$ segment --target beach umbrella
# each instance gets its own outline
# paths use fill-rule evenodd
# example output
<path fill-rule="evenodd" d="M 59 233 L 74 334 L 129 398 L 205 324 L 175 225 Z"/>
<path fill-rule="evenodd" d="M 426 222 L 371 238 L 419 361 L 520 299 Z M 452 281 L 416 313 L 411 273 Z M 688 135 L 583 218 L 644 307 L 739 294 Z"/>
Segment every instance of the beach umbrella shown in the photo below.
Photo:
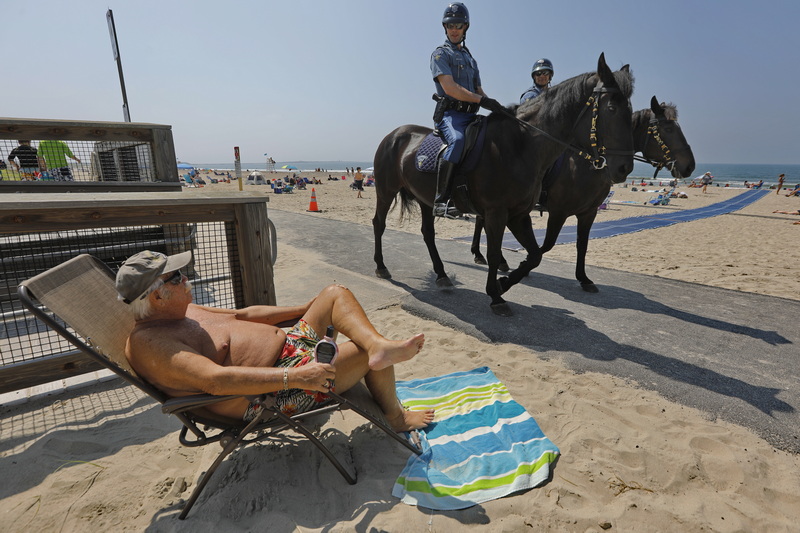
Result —
<path fill-rule="evenodd" d="M 186 163 L 181 163 L 177 164 L 177 166 L 178 169 L 192 169 L 194 168 L 193 165 Z"/>
<path fill-rule="evenodd" d="M 291 170 L 298 170 L 298 168 L 292 165 L 284 165 L 280 168 L 284 169 Z"/>

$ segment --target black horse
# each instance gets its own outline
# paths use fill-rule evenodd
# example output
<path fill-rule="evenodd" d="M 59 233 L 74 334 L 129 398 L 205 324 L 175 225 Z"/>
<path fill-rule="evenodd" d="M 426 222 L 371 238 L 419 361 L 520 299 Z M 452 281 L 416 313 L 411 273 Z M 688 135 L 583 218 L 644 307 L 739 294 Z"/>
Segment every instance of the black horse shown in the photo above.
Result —
<path fill-rule="evenodd" d="M 548 183 L 545 207 L 548 212 L 547 230 L 541 252 L 545 253 L 552 249 L 567 218 L 573 215 L 577 216 L 577 259 L 575 275 L 584 291 L 598 292 L 597 288 L 585 272 L 585 261 L 590 231 L 597 213 L 597 209 L 607 196 L 612 184 L 625 181 L 624 175 L 610 181 L 608 176 L 598 172 L 584 160 L 573 155 L 569 158 L 565 156 L 565 161 L 555 171 L 555 175 L 546 177 Z M 690 176 L 695 168 L 694 156 L 677 121 L 677 108 L 672 104 L 658 103 L 658 99 L 653 95 L 650 109 L 643 109 L 634 113 L 632 119 L 634 143 L 634 150 L 643 154 L 642 161 L 650 162 L 656 169 L 656 174 L 663 168 L 667 168 L 675 179 Z M 480 237 L 484 222 L 478 216 L 471 250 L 477 264 L 487 264 L 480 250 Z M 501 259 L 500 270 L 509 270 L 506 261 Z"/>
<path fill-rule="evenodd" d="M 494 313 L 508 316 L 512 312 L 501 295 L 539 264 L 542 256 L 533 233 L 530 213 L 540 193 L 543 174 L 567 147 L 593 159 L 594 164 L 605 169 L 609 180 L 624 179 L 633 169 L 632 111 L 630 101 L 634 79 L 626 66 L 614 74 L 600 54 L 597 72 L 579 75 L 554 86 L 543 95 L 519 107 L 515 114 L 493 113 L 487 117 L 485 146 L 475 168 L 465 175 L 470 201 L 475 212 L 485 218 L 487 234 L 489 266 L 486 287 Z M 435 175 L 420 172 L 414 167 L 417 148 L 431 129 L 414 125 L 406 125 L 396 129 L 382 140 L 374 157 L 377 195 L 376 213 L 373 219 L 375 242 L 374 257 L 377 277 L 388 279 L 392 276 L 384 264 L 381 239 L 386 227 L 386 216 L 399 192 L 401 200 L 401 213 L 407 213 L 415 198 L 421 209 L 423 237 L 431 257 L 438 287 L 452 287 L 436 248 L 432 208 L 436 185 Z M 527 251 L 527 258 L 507 277 L 497 280 L 497 268 L 501 258 L 501 242 L 506 226 Z M 464 212 L 471 211 L 470 207 L 457 199 L 455 204 Z M 580 150 L 565 143 L 579 144 Z"/>

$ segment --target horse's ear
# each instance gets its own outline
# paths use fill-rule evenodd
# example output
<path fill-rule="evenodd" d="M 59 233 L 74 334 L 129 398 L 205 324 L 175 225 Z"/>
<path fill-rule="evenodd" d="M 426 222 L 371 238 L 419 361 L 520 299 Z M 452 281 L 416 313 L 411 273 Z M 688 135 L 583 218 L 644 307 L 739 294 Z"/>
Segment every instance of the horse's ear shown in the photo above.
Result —
<path fill-rule="evenodd" d="M 652 112 L 654 113 L 656 117 L 664 117 L 664 111 L 663 107 L 659 103 L 657 97 L 654 95 L 651 99 L 650 103 Z"/>
<path fill-rule="evenodd" d="M 628 73 L 629 73 L 630 67 L 630 65 L 628 64 L 626 64 L 619 70 Z"/>
<path fill-rule="evenodd" d="M 598 65 L 597 72 L 598 76 L 605 86 L 614 87 L 616 86 L 616 82 L 614 78 L 613 73 L 607 64 L 603 52 L 600 56 L 598 60 Z"/>

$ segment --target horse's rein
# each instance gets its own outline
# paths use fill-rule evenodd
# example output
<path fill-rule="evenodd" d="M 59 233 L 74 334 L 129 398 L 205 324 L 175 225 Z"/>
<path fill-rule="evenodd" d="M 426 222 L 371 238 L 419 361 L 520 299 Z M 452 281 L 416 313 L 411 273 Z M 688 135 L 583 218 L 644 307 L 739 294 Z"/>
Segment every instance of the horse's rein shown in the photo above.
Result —
<path fill-rule="evenodd" d="M 606 158 L 601 154 L 620 155 L 634 155 L 634 152 L 618 150 L 609 150 L 602 146 L 598 151 L 597 144 L 597 123 L 599 115 L 599 99 L 598 94 L 604 93 L 619 92 L 617 88 L 608 88 L 598 84 L 593 90 L 593 94 L 589 98 L 575 122 L 575 127 L 589 107 L 590 105 L 592 109 L 592 118 L 589 138 L 592 154 L 556 138 L 538 127 L 532 125 L 513 114 L 509 111 L 506 114 L 514 119 L 522 125 L 543 135 L 547 138 L 565 147 L 591 163 L 595 170 L 601 170 L 607 166 Z"/>

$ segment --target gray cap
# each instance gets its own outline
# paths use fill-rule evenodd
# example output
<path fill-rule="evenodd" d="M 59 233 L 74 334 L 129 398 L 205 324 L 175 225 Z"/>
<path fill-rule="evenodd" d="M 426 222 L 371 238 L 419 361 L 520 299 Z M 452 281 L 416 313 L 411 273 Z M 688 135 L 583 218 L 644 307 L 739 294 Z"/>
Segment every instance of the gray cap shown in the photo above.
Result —
<path fill-rule="evenodd" d="M 143 295 L 152 284 L 163 274 L 173 272 L 187 265 L 192 260 L 192 252 L 188 251 L 170 256 L 157 252 L 145 250 L 128 258 L 119 269 L 116 278 L 116 290 L 125 303 L 130 303 Z"/>

